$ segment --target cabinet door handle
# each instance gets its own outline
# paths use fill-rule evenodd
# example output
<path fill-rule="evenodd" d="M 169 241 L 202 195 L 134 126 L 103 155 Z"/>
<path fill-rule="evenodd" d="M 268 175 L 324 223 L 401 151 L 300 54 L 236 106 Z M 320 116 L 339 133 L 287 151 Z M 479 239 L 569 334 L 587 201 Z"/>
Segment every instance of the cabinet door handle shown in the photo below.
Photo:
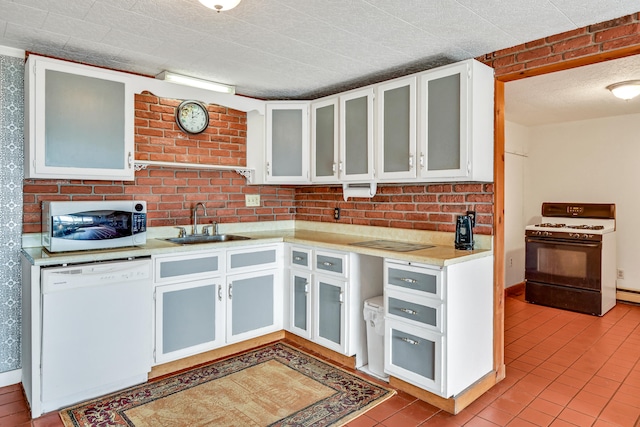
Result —
<path fill-rule="evenodd" d="M 333 263 L 326 261 L 322 262 L 322 265 L 328 267 L 330 267 L 334 265 Z"/>
<path fill-rule="evenodd" d="M 417 283 L 417 281 L 416 279 L 406 278 L 400 278 L 399 280 L 404 282 L 407 283 L 413 284 Z"/>
<path fill-rule="evenodd" d="M 411 171 L 414 167 L 414 156 L 413 154 L 409 156 L 409 167 Z"/>
<path fill-rule="evenodd" d="M 338 168 L 339 172 L 342 172 L 343 170 L 343 162 L 339 162 L 339 164 Z"/>
<path fill-rule="evenodd" d="M 133 166 L 134 162 L 134 160 L 132 152 L 129 152 L 128 155 L 128 166 L 130 170 Z"/>
<path fill-rule="evenodd" d="M 420 343 L 420 342 L 409 338 L 403 337 L 400 338 L 400 339 L 405 342 L 411 345 L 419 345 Z"/>
<path fill-rule="evenodd" d="M 419 160 L 419 164 L 421 169 L 424 169 L 425 165 L 425 157 L 423 153 L 421 153 L 420 156 Z"/>
<path fill-rule="evenodd" d="M 268 162 L 266 162 L 266 171 L 267 175 L 270 175 L 270 163 Z"/>
<path fill-rule="evenodd" d="M 308 282 L 305 282 L 305 294 L 308 294 L 309 290 Z"/>
<path fill-rule="evenodd" d="M 336 171 L 336 164 L 334 163 L 332 163 L 332 171 L 335 175 Z"/>
<path fill-rule="evenodd" d="M 303 257 L 298 256 L 294 256 L 294 260 L 297 261 L 302 261 L 303 259 Z"/>
<path fill-rule="evenodd" d="M 340 304 L 343 304 L 344 302 L 344 298 L 342 290 L 339 295 L 339 300 Z"/>
<path fill-rule="evenodd" d="M 400 311 L 407 314 L 412 315 L 416 315 L 419 313 L 415 310 L 414 310 L 406 308 L 399 308 L 399 312 Z"/>
<path fill-rule="evenodd" d="M 228 298 L 231 299 L 232 299 L 232 283 L 229 283 L 228 294 Z"/>
<path fill-rule="evenodd" d="M 218 285 L 218 297 L 219 301 L 222 301 L 222 286 L 220 285 Z"/>

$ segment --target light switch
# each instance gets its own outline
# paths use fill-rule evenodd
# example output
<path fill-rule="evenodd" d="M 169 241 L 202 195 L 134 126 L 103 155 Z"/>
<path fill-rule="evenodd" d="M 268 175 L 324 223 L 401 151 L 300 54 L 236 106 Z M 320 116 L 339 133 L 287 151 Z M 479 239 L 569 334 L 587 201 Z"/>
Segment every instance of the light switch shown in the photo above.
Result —
<path fill-rule="evenodd" d="M 249 207 L 253 207 L 260 206 L 260 195 L 258 194 L 246 194 L 245 197 L 245 206 Z"/>

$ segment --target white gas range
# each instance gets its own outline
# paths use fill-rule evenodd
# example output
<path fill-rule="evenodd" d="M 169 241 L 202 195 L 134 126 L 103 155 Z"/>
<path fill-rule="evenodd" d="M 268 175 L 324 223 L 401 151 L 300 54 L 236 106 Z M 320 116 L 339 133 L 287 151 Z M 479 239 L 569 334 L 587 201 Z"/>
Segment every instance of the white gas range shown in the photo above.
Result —
<path fill-rule="evenodd" d="M 602 315 L 615 306 L 616 286 L 615 204 L 553 203 L 542 203 L 542 223 L 527 226 L 525 230 L 526 240 L 525 299 L 529 302 L 591 314 Z"/>

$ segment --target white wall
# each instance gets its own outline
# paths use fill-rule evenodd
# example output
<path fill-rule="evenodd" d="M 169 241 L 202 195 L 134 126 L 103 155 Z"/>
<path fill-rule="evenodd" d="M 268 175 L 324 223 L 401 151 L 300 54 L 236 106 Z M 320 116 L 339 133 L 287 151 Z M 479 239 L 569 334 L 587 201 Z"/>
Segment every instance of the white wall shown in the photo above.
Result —
<path fill-rule="evenodd" d="M 505 210 L 504 215 L 505 243 L 505 288 L 524 282 L 525 258 L 524 231 L 525 226 L 524 205 L 525 196 L 524 175 L 526 158 L 529 141 L 530 128 L 511 122 L 505 122 Z"/>
<path fill-rule="evenodd" d="M 625 280 L 618 280 L 618 287 L 640 291 L 640 264 L 637 260 L 637 248 L 640 237 L 639 221 L 635 214 L 640 212 L 640 118 L 640 114 L 628 115 L 532 127 L 523 133 L 529 138 L 524 173 L 524 224 L 532 224 L 539 221 L 541 202 L 570 202 L 615 203 L 617 224 L 617 266 L 624 271 Z M 509 205 L 509 193 L 505 193 L 505 207 Z M 510 238 L 505 229 L 505 242 Z M 505 210 L 505 224 L 508 218 Z M 505 252 L 510 251 L 506 244 Z"/>

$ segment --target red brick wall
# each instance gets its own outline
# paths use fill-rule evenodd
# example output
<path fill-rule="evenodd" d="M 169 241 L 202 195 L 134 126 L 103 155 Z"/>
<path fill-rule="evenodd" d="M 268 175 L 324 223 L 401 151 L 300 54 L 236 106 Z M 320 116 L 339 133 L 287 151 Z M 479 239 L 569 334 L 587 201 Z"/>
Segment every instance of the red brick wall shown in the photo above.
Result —
<path fill-rule="evenodd" d="M 47 200 L 87 200 L 140 199 L 148 201 L 148 226 L 164 226 L 187 225 L 191 223 L 191 210 L 196 202 L 205 202 L 208 218 L 201 221 L 234 222 L 248 222 L 294 219 L 294 192 L 292 188 L 269 186 L 247 186 L 244 178 L 234 172 L 150 167 L 135 173 L 135 181 L 43 180 L 24 180 L 24 216 L 23 233 L 41 232 L 41 202 Z M 244 166 L 246 162 L 246 113 L 214 105 L 208 106 L 210 117 L 210 127 L 200 135 L 188 135 L 180 131 L 175 122 L 174 107 L 179 104 L 180 100 L 162 99 L 149 94 L 142 94 L 135 97 L 135 129 L 136 159 L 147 160 Z M 261 194 L 261 207 L 245 207 L 245 194 Z"/>
<path fill-rule="evenodd" d="M 640 46 L 640 13 L 630 15 L 540 39 L 506 49 L 487 54 L 476 59 L 494 68 L 496 75 L 504 75 L 534 69 L 541 66 L 602 54 L 628 47 Z"/>
<path fill-rule="evenodd" d="M 457 214 L 464 213 L 468 210 L 475 210 L 477 214 L 477 221 L 474 233 L 491 235 L 493 224 L 493 184 L 471 183 L 449 183 L 443 184 L 379 185 L 377 193 L 373 198 L 351 198 L 345 202 L 343 198 L 342 187 L 335 186 L 325 187 L 296 187 L 296 200 L 297 210 L 296 219 L 320 222 L 333 222 L 351 224 L 451 232 L 455 230 L 455 218 Z M 335 206 L 341 208 L 340 220 L 335 221 L 333 215 Z"/>

